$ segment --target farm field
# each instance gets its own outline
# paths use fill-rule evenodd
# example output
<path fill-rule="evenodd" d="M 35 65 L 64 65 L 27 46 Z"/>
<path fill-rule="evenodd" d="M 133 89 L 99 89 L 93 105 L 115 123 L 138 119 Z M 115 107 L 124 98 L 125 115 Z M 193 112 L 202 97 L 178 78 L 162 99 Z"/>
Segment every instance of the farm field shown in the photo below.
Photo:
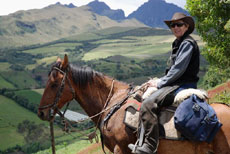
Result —
<path fill-rule="evenodd" d="M 158 36 L 134 37 L 125 37 L 119 40 L 112 40 L 115 42 L 112 42 L 108 40 L 108 43 L 106 40 L 100 45 L 96 48 L 85 54 L 83 58 L 82 59 L 87 61 L 90 60 L 103 58 L 107 58 L 107 57 L 116 55 L 120 55 L 131 58 L 135 58 L 144 59 L 165 53 L 169 51 L 171 46 L 169 42 L 166 42 L 160 43 L 162 40 L 168 37 L 172 37 L 173 36 L 164 35 L 162 36 Z"/>
<path fill-rule="evenodd" d="M 0 96 L 0 139 L 1 137 L 0 144 L 0 150 L 4 150 L 10 147 L 18 145 L 21 145 L 25 143 L 22 135 L 17 132 L 17 125 L 24 120 L 30 119 L 28 120 L 33 121 L 38 124 L 39 123 L 45 123 L 39 119 L 36 114 L 35 114 L 14 102 L 14 101 L 5 97 L 1 95 Z"/>

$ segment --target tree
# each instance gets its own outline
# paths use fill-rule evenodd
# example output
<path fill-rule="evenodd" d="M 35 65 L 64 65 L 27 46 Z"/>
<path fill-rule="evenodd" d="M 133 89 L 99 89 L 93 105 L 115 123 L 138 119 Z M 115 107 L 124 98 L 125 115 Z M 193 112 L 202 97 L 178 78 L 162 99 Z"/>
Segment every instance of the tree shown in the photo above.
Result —
<path fill-rule="evenodd" d="M 215 72 L 214 70 L 218 69 L 218 75 L 222 74 L 220 75 L 224 78 L 220 79 L 215 73 L 210 73 L 208 77 L 206 74 L 205 78 L 209 80 L 212 78 L 216 81 L 218 80 L 218 82 L 213 84 L 214 87 L 219 82 L 223 82 L 225 79 L 230 77 L 228 69 L 230 68 L 230 30 L 230 0 L 187 0 L 187 8 L 190 14 L 195 18 L 196 22 L 196 27 L 198 32 L 206 44 L 203 49 L 202 53 L 205 57 L 209 63 L 211 67 L 209 69 L 210 72 Z M 213 76 L 210 78 L 210 74 Z"/>
<path fill-rule="evenodd" d="M 24 120 L 23 122 L 18 124 L 17 129 L 18 132 L 22 134 L 24 134 L 24 138 L 27 144 L 28 143 L 29 143 L 41 141 L 47 138 L 48 135 L 46 134 L 45 129 L 45 125 L 43 124 L 34 124 L 36 123 L 28 120 Z"/>

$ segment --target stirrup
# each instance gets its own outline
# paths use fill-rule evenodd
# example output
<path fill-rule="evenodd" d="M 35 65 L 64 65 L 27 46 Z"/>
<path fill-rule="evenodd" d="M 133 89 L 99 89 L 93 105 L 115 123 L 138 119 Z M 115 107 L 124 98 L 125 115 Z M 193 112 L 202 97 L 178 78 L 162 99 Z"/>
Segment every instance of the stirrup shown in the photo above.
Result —
<path fill-rule="evenodd" d="M 134 145 L 134 149 L 133 147 L 132 153 L 135 153 L 137 148 L 138 142 L 139 144 L 139 140 L 138 138 L 135 144 Z"/>

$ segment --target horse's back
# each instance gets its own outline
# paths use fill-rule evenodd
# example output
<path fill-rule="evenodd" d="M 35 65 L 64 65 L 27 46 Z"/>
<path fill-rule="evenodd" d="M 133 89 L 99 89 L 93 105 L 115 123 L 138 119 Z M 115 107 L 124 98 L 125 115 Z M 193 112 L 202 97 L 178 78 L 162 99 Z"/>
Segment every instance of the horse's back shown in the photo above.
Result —
<path fill-rule="evenodd" d="M 212 154 L 214 153 L 213 146 L 212 144 L 209 144 L 205 142 L 199 142 L 183 141 L 171 140 L 161 139 L 160 142 L 158 149 L 158 154 Z"/>
<path fill-rule="evenodd" d="M 216 113 L 218 118 L 223 125 L 220 130 L 217 134 L 213 141 L 214 149 L 216 149 L 215 153 L 222 154 L 230 154 L 230 107 L 224 104 L 216 103 L 210 105 L 214 108 L 214 109 Z"/>

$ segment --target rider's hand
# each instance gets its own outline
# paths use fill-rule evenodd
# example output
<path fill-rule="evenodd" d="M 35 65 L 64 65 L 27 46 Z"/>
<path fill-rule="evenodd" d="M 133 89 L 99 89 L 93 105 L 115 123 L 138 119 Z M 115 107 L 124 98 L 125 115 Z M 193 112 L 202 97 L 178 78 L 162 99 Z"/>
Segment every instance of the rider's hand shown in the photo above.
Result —
<path fill-rule="evenodd" d="M 150 87 L 154 87 L 157 88 L 157 85 L 160 81 L 160 79 L 152 79 L 148 81 L 147 83 Z"/>

